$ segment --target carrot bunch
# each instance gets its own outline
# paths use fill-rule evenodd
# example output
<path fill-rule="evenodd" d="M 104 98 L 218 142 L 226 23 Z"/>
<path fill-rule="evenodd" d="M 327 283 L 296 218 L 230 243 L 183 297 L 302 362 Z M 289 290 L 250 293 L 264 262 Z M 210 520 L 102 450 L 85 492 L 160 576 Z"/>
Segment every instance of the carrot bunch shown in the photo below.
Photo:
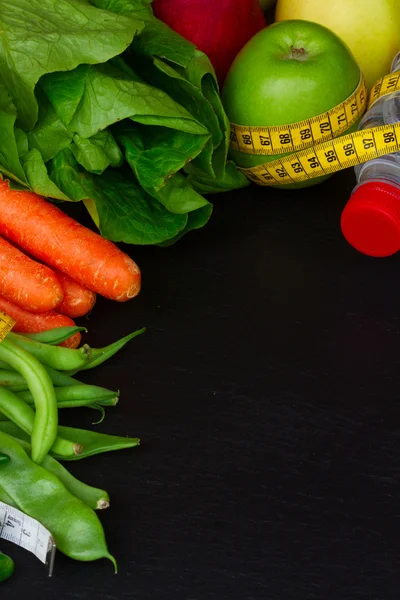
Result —
<path fill-rule="evenodd" d="M 11 190 L 6 181 L 0 180 L 0 310 L 5 312 L 17 322 L 13 330 L 26 333 L 38 332 L 58 327 L 74 325 L 73 319 L 89 314 L 95 304 L 97 294 L 119 302 L 127 301 L 139 294 L 141 283 L 141 273 L 135 262 L 112 242 L 79 223 L 50 202 L 31 192 Z M 78 332 L 63 344 L 76 348 L 82 340 Z"/>

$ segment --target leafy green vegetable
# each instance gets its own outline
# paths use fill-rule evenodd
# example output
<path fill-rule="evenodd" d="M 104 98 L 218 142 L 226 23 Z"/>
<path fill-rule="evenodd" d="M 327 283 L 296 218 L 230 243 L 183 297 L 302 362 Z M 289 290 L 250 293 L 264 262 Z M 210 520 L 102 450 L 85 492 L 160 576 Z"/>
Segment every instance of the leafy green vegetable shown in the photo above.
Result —
<path fill-rule="evenodd" d="M 50 175 L 60 189 L 74 201 L 89 200 L 92 204 L 90 212 L 102 235 L 109 239 L 134 244 L 157 244 L 167 239 L 175 237 L 187 224 L 187 214 L 178 215 L 171 213 L 142 189 L 134 179 L 133 175 L 127 170 L 123 173 L 113 170 L 108 170 L 100 176 L 86 172 L 76 162 L 71 151 L 67 149 L 60 152 L 53 160 Z"/>
<path fill-rule="evenodd" d="M 109 130 L 104 130 L 96 134 L 90 138 L 84 138 L 75 133 L 74 142 L 71 146 L 72 152 L 76 160 L 86 171 L 99 174 L 105 171 L 106 167 L 120 167 L 123 163 L 123 155 L 119 146 Z"/>
<path fill-rule="evenodd" d="M 14 127 L 17 117 L 17 110 L 10 96 L 4 86 L 0 84 L 0 140 L 4 140 L 0 147 L 0 171 L 6 175 L 13 177 L 21 183 L 26 183 L 26 177 L 20 162 L 18 146 Z"/>
<path fill-rule="evenodd" d="M 203 195 L 242 187 L 250 183 L 228 159 L 229 123 L 222 105 L 214 71 L 208 58 L 193 45 L 153 16 L 150 0 L 12 0 L 0 0 L 0 174 L 8 178 L 13 187 L 26 187 L 54 201 L 82 201 L 102 235 L 112 240 L 135 244 L 171 245 L 190 231 L 204 226 L 212 214 L 212 205 Z"/>
<path fill-rule="evenodd" d="M 10 94 L 17 108 L 19 125 L 29 130 L 33 127 L 37 119 L 38 107 L 34 92 L 35 86 L 41 76 L 51 72 L 72 70 L 80 64 L 96 64 L 105 62 L 124 51 L 131 42 L 135 34 L 143 28 L 144 23 L 131 15 L 119 15 L 97 8 L 82 0 L 20 0 L 0 0 L 0 24 L 1 34 L 0 57 L 0 81 Z"/>

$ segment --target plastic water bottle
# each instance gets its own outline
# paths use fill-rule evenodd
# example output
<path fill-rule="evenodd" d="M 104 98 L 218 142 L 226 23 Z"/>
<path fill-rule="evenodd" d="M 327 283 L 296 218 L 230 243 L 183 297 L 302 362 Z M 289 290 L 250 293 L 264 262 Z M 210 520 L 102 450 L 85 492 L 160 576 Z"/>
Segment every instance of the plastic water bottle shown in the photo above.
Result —
<path fill-rule="evenodd" d="M 372 256 L 379 257 L 389 256 L 400 250 L 400 152 L 395 152 L 371 160 L 355 167 L 357 184 L 341 216 L 341 227 L 343 235 L 350 244 L 362 253 Z M 396 91 L 378 99 L 362 117 L 358 130 L 400 122 L 400 91 Z M 400 51 L 393 60 L 391 68 L 392 73 L 400 70 Z"/>

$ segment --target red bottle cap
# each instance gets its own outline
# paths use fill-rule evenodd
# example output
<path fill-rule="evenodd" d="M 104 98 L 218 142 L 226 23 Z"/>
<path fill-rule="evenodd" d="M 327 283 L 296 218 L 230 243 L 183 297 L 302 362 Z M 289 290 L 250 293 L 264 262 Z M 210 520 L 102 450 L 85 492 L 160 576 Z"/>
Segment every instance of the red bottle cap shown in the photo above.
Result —
<path fill-rule="evenodd" d="M 347 241 L 356 249 L 365 254 L 376 257 L 383 257 L 391 255 L 400 250 L 400 187 L 387 183 L 376 181 L 362 184 L 355 190 L 343 211 L 341 218 L 341 226 L 342 232 Z"/>

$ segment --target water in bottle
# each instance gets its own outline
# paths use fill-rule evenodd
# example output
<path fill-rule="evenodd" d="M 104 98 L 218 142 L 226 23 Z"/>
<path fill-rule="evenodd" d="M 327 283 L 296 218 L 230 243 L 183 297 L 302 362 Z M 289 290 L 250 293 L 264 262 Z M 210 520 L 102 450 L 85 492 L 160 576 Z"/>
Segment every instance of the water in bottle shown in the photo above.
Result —
<path fill-rule="evenodd" d="M 355 171 L 357 184 L 342 214 L 341 223 L 342 232 L 347 241 L 358 250 L 368 255 L 379 257 L 388 256 L 400 250 L 400 152 L 395 152 L 371 160 L 356 166 Z M 362 118 L 359 125 L 358 130 L 384 125 L 392 124 L 400 122 L 400 91 L 396 91 L 377 99 Z M 400 72 L 400 51 L 392 62 L 391 73 Z"/>

